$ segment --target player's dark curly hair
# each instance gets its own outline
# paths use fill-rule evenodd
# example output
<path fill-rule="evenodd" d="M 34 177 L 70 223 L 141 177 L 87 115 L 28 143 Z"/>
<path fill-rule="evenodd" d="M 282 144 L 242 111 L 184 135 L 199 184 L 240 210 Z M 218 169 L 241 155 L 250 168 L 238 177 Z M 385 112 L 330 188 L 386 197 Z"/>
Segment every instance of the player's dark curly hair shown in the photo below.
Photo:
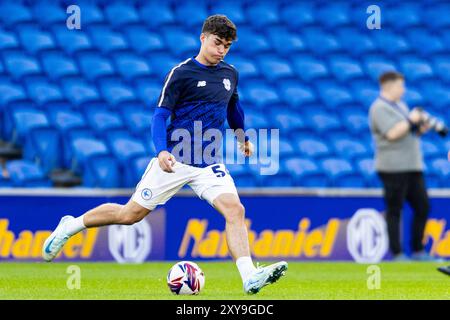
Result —
<path fill-rule="evenodd" d="M 233 41 L 237 39 L 237 29 L 234 23 L 230 20 L 224 15 L 217 14 L 208 17 L 204 22 L 202 29 L 202 33 L 208 33 L 216 35 L 224 39 Z"/>

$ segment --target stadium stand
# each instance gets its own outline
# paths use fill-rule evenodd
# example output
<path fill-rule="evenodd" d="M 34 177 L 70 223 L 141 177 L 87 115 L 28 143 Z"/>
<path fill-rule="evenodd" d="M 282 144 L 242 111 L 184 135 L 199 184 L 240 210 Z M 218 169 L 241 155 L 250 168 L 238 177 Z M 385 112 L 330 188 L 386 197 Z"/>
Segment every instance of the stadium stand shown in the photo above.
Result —
<path fill-rule="evenodd" d="M 373 167 L 373 148 L 367 118 L 368 107 L 377 94 L 377 78 L 381 72 L 394 69 L 405 73 L 408 90 L 404 99 L 412 106 L 420 105 L 433 114 L 450 123 L 450 15 L 440 14 L 450 11 L 449 5 L 442 1 L 386 1 L 383 5 L 390 9 L 385 18 L 386 28 L 370 32 L 355 22 L 355 16 L 367 14 L 359 1 L 336 1 L 331 5 L 322 1 L 307 2 L 238 0 L 228 2 L 205 0 L 180 2 L 174 1 L 80 1 L 82 30 L 70 30 L 65 27 L 67 1 L 0 1 L 0 144 L 20 149 L 22 153 L 12 152 L 5 165 L 10 177 L 0 177 L 0 187 L 50 187 L 55 172 L 62 170 L 81 177 L 80 186 L 111 188 L 132 187 L 137 183 L 154 151 L 150 138 L 151 117 L 166 74 L 176 64 L 197 53 L 201 25 L 207 14 L 226 13 L 238 26 L 238 41 L 234 44 L 226 61 L 236 66 L 240 73 L 239 89 L 248 128 L 280 128 L 280 169 L 277 175 L 269 177 L 259 176 L 258 167 L 246 165 L 230 165 L 229 169 L 239 187 L 380 187 Z M 450 166 L 443 158 L 450 142 L 430 133 L 422 143 L 430 187 L 449 187 Z"/>

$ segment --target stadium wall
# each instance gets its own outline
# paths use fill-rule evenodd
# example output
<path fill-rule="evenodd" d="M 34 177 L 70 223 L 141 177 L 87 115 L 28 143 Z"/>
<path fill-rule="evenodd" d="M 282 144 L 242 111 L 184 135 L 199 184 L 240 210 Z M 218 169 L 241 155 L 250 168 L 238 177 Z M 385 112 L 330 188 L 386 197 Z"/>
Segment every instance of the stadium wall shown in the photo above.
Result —
<path fill-rule="evenodd" d="M 289 260 L 352 260 L 363 263 L 373 263 L 390 258 L 384 220 L 382 211 L 384 207 L 380 190 L 306 189 L 240 189 L 241 199 L 246 208 L 246 214 L 252 253 L 257 261 L 284 259 Z M 57 261 L 116 261 L 122 263 L 134 263 L 159 260 L 215 260 L 230 259 L 226 244 L 224 229 L 224 219 L 204 201 L 200 201 L 189 189 L 183 191 L 164 206 L 158 208 L 144 220 L 132 226 L 111 226 L 107 228 L 88 229 L 70 239 Z M 62 216 L 68 214 L 77 216 L 95 206 L 105 202 L 125 203 L 130 195 L 130 190 L 44 190 L 16 189 L 0 191 L 0 261 L 39 261 L 43 242 Z M 432 211 L 427 224 L 424 239 L 427 249 L 437 257 L 450 258 L 450 190 L 430 190 Z M 404 212 L 403 239 L 407 253 L 410 236 L 411 213 L 407 207 Z"/>

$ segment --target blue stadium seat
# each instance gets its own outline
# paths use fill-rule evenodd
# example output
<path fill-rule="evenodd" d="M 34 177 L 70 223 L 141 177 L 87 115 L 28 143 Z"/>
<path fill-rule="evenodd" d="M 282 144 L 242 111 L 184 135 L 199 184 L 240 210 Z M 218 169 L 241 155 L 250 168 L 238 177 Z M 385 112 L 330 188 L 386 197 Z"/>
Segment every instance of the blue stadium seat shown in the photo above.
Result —
<path fill-rule="evenodd" d="M 296 152 L 296 147 L 290 140 L 282 138 L 280 138 L 279 141 L 279 154 L 281 159 L 285 159 L 283 158 L 294 156 L 294 155 Z M 270 150 L 271 152 L 275 152 L 275 150 Z"/>
<path fill-rule="evenodd" d="M 275 82 L 281 79 L 290 78 L 294 77 L 294 73 L 288 61 L 281 59 L 274 55 L 265 55 L 259 57 L 258 60 L 259 64 L 259 68 L 267 80 Z"/>
<path fill-rule="evenodd" d="M 359 170 L 359 171 L 364 178 L 366 182 L 366 184 L 370 187 L 381 187 L 381 182 L 377 175 L 376 171 L 375 170 L 375 166 L 373 157 L 369 158 L 365 158 L 361 159 L 356 162 L 356 166 Z"/>
<path fill-rule="evenodd" d="M 94 110 L 86 110 L 86 114 L 87 120 L 91 128 L 95 131 L 102 136 L 107 136 L 111 131 L 116 130 L 120 130 L 124 129 L 124 124 L 119 114 L 107 109 L 96 109 Z"/>
<path fill-rule="evenodd" d="M 357 140 L 353 139 L 345 138 L 338 138 L 336 139 L 332 139 L 331 143 L 332 143 L 336 154 L 344 159 L 348 159 L 352 160 L 356 158 L 361 158 L 368 155 L 369 151 L 367 147 L 362 143 Z"/>
<path fill-rule="evenodd" d="M 355 172 L 350 162 L 343 159 L 335 158 L 330 158 L 322 161 L 321 166 L 332 182 L 332 186 L 336 187 L 347 188 L 347 187 L 354 188 L 360 188 L 366 186 L 363 177 Z"/>
<path fill-rule="evenodd" d="M 268 1 L 266 2 L 261 2 L 251 3 L 247 9 L 246 13 L 248 20 L 254 27 L 258 28 L 265 27 L 279 23 L 280 20 L 278 10 L 277 3 Z"/>
<path fill-rule="evenodd" d="M 163 32 L 164 36 L 164 40 L 167 46 L 171 53 L 184 59 L 197 53 L 199 45 L 199 41 L 198 36 L 194 36 L 192 33 L 188 32 L 181 28 L 175 27 L 165 28 Z"/>
<path fill-rule="evenodd" d="M 317 101 L 316 95 L 313 89 L 307 86 L 303 85 L 300 81 L 295 81 L 288 80 L 286 81 L 282 81 L 278 82 L 278 90 L 281 100 L 292 107 L 301 107 L 307 104 L 313 103 Z"/>
<path fill-rule="evenodd" d="M 288 58 L 292 55 L 306 50 L 306 45 L 303 40 L 297 33 L 291 32 L 285 27 L 272 27 L 267 31 L 267 35 L 271 45 L 279 55 L 284 56 Z"/>
<path fill-rule="evenodd" d="M 310 110 L 305 112 L 305 117 L 308 121 L 306 123 L 310 130 L 315 131 L 319 133 L 330 134 L 328 133 L 336 131 L 341 129 L 341 124 L 338 117 L 332 114 L 319 109 L 320 110 Z"/>
<path fill-rule="evenodd" d="M 339 2 L 341 3 L 334 3 L 323 6 L 317 12 L 317 19 L 320 24 L 328 28 L 334 29 L 335 28 L 339 28 L 347 25 L 351 23 L 350 16 L 351 15 L 350 8 L 350 3 L 345 3 Z"/>
<path fill-rule="evenodd" d="M 371 37 L 368 36 L 353 28 L 340 28 L 336 32 L 337 38 L 342 47 L 346 52 L 348 54 L 358 57 L 371 53 L 375 52 L 377 49 Z"/>
<path fill-rule="evenodd" d="M 274 127 L 289 133 L 295 133 L 293 132 L 304 130 L 306 126 L 302 116 L 296 112 L 279 110 L 274 111 L 272 117 L 271 117 Z"/>
<path fill-rule="evenodd" d="M 78 4 L 82 13 L 82 25 L 95 25 L 102 24 L 106 23 L 105 18 L 103 13 L 94 2 L 87 0 L 83 0 L 78 2 Z"/>
<path fill-rule="evenodd" d="M 328 146 L 322 140 L 318 139 L 310 138 L 312 139 L 303 139 L 298 141 L 298 146 L 300 153 L 301 154 L 305 157 L 310 158 L 322 158 L 330 155 L 332 153 L 331 152 Z"/>
<path fill-rule="evenodd" d="M 342 123 L 349 133 L 354 134 L 358 134 L 369 131 L 369 123 L 368 114 L 362 111 L 365 109 L 358 111 L 352 110 L 346 111 L 345 109 L 341 115 Z"/>
<path fill-rule="evenodd" d="M 421 147 L 423 154 L 425 158 L 435 158 L 441 156 L 441 157 L 445 156 L 446 152 L 441 150 L 445 150 L 444 149 L 438 141 L 439 140 L 434 140 L 427 138 L 429 139 L 421 139 Z"/>
<path fill-rule="evenodd" d="M 407 104 L 407 105 L 411 107 L 418 106 L 423 106 L 427 103 L 426 100 L 420 91 L 416 89 L 409 86 L 408 85 L 405 93 L 403 97 L 403 99 Z"/>
<path fill-rule="evenodd" d="M 74 30 L 68 30 L 66 26 L 56 26 L 53 28 L 53 32 L 57 41 L 59 45 L 66 53 L 71 54 L 84 51 L 88 51 L 93 50 L 93 46 L 89 37 L 81 30 L 72 31 Z"/>
<path fill-rule="evenodd" d="M 285 22 L 292 30 L 296 31 L 303 26 L 310 25 L 315 23 L 315 10 L 314 5 L 311 1 L 310 3 L 304 2 L 296 2 L 283 7 L 280 12 L 280 16 L 283 22 Z"/>
<path fill-rule="evenodd" d="M 294 65 L 294 69 L 298 77 L 304 81 L 309 82 L 309 81 L 330 76 L 325 64 L 321 61 L 311 56 L 303 55 L 298 55 L 293 58 Z"/>
<path fill-rule="evenodd" d="M 38 61 L 33 57 L 27 55 L 22 52 L 8 52 L 4 54 L 4 62 L 6 70 L 8 71 L 15 80 L 21 79 L 26 76 L 37 75 L 41 74 L 41 69 Z"/>
<path fill-rule="evenodd" d="M 80 55 L 78 61 L 79 61 L 80 69 L 88 80 L 97 80 L 102 77 L 111 77 L 116 74 L 113 66 L 109 59 L 101 55 L 92 53 L 88 53 Z"/>
<path fill-rule="evenodd" d="M 249 27 L 240 27 L 238 33 L 239 40 L 233 45 L 233 52 L 240 53 L 244 53 L 250 55 L 263 53 L 267 52 L 272 48 L 267 38 L 262 34 Z"/>
<path fill-rule="evenodd" d="M 431 163 L 430 168 L 435 172 L 441 177 L 442 186 L 448 188 L 450 185 L 450 162 L 446 159 L 438 158 L 431 161 Z"/>
<path fill-rule="evenodd" d="M 351 104 L 353 101 L 352 95 L 350 93 L 346 88 L 346 87 L 338 85 L 332 82 L 325 82 L 317 84 L 318 95 L 322 101 L 328 108 L 335 109 L 340 106 Z"/>
<path fill-rule="evenodd" d="M 339 43 L 335 37 L 331 34 L 319 28 L 313 27 L 312 28 L 308 28 L 303 31 L 303 35 L 305 40 L 305 42 L 310 51 L 311 51 L 317 55 L 325 55 L 341 51 L 342 49 Z"/>
<path fill-rule="evenodd" d="M 351 90 L 354 100 L 361 104 L 364 108 L 368 109 L 369 107 L 379 95 L 379 88 L 371 82 L 363 81 L 356 81 L 351 84 Z"/>
<path fill-rule="evenodd" d="M 239 77 L 240 81 L 244 81 L 251 78 L 255 79 L 260 75 L 260 71 L 253 59 L 246 58 L 242 56 L 238 55 L 231 55 L 226 57 L 226 62 L 232 65 L 237 69 L 239 73 Z"/>
<path fill-rule="evenodd" d="M 434 77 L 433 71 L 430 65 L 425 60 L 414 57 L 405 56 L 401 58 L 399 63 L 400 69 L 404 74 L 407 80 L 413 82 L 419 81 L 425 79 Z"/>
<path fill-rule="evenodd" d="M 54 24 L 65 24 L 68 17 L 66 13 L 67 7 L 60 3 L 42 1 L 34 5 L 33 8 L 34 20 L 39 22 L 42 26 L 48 26 Z"/>
<path fill-rule="evenodd" d="M 14 33 L 6 31 L 1 28 L 0 29 L 0 50 L 15 49 L 19 48 L 19 43 Z"/>
<path fill-rule="evenodd" d="M 211 11 L 210 9 L 211 14 L 224 14 L 232 21 L 237 25 L 241 25 L 245 24 L 246 20 L 246 15 L 243 10 L 242 3 L 233 1 L 227 2 L 217 2 L 215 1 L 211 3 Z"/>
<path fill-rule="evenodd" d="M 190 1 L 184 1 L 180 3 L 175 6 L 175 17 L 177 21 L 180 25 L 184 25 L 187 27 L 200 27 L 208 15 L 207 9 L 205 4 L 201 1 L 196 1 L 192 0 Z"/>
<path fill-rule="evenodd" d="M 246 187 L 254 187 L 258 186 L 259 180 L 255 177 L 254 176 L 249 169 L 248 165 L 238 164 L 227 164 L 227 168 L 229 171 L 231 176 L 232 176 L 236 186 L 239 188 Z"/>
<path fill-rule="evenodd" d="M 163 87 L 163 83 L 158 81 L 145 79 L 136 79 L 135 91 L 142 102 L 147 106 L 153 107 L 157 105 L 157 101 Z"/>
<path fill-rule="evenodd" d="M 127 166 L 130 161 L 135 158 L 145 156 L 147 155 L 147 151 L 143 143 L 138 139 L 134 138 L 128 134 L 117 132 L 117 134 L 112 133 L 107 136 L 108 145 L 109 145 L 112 153 L 122 166 Z"/>
<path fill-rule="evenodd" d="M 420 53 L 426 58 L 432 55 L 443 53 L 445 50 L 444 44 L 438 36 L 420 28 L 415 28 L 417 29 L 412 29 L 407 31 L 407 36 L 411 45 L 415 50 L 415 51 Z"/>
<path fill-rule="evenodd" d="M 25 143 L 25 137 L 32 129 L 44 127 L 48 127 L 49 123 L 48 119 L 45 113 L 41 111 L 35 109 L 29 108 L 27 109 L 23 108 L 17 110 L 13 110 L 12 116 L 14 127 L 11 141 L 21 144 Z"/>
<path fill-rule="evenodd" d="M 12 83 L 9 79 L 1 79 L 0 77 L 0 108 L 12 102 L 17 101 L 23 100 L 27 98 L 24 89 L 20 85 Z"/>
<path fill-rule="evenodd" d="M 130 132 L 137 134 L 141 134 L 146 132 L 150 132 L 151 128 L 151 124 L 153 115 L 149 108 L 144 109 L 140 108 L 139 109 L 132 107 L 128 108 L 121 108 L 122 114 L 125 124 Z"/>
<path fill-rule="evenodd" d="M 385 72 L 392 71 L 398 71 L 396 65 L 391 61 L 383 57 L 379 56 L 370 56 L 363 59 L 366 73 L 375 81 L 378 82 L 378 79 L 381 74 Z"/>
<path fill-rule="evenodd" d="M 104 12 L 106 17 L 111 25 L 116 28 L 123 27 L 127 27 L 133 24 L 138 24 L 140 21 L 139 16 L 135 8 L 131 5 L 125 3 L 115 2 L 117 3 L 108 4 L 105 8 Z"/>
<path fill-rule="evenodd" d="M 55 49 L 55 45 L 50 33 L 39 30 L 27 29 L 19 32 L 19 38 L 23 47 L 31 54 L 36 54 L 41 52 L 45 50 L 51 50 Z"/>
<path fill-rule="evenodd" d="M 337 80 L 345 82 L 359 78 L 367 77 L 366 76 L 361 67 L 358 61 L 349 58 L 345 56 L 335 56 L 329 58 L 329 69 Z"/>
<path fill-rule="evenodd" d="M 39 166 L 27 160 L 14 160 L 6 162 L 6 168 L 10 175 L 10 179 L 14 187 L 51 187 L 52 185 L 51 181 L 46 177 L 44 173 Z"/>
<path fill-rule="evenodd" d="M 163 3 L 160 1 L 151 1 L 153 2 L 146 3 L 139 11 L 142 21 L 148 25 L 149 27 L 157 29 L 163 25 L 169 25 L 175 23 L 175 16 L 170 7 L 169 3 Z"/>
<path fill-rule="evenodd" d="M 160 53 L 152 54 L 149 61 L 152 70 L 154 70 L 154 74 L 161 80 L 163 81 L 168 74 L 171 70 L 173 68 L 187 59 L 188 58 L 183 59 L 179 59 L 167 53 Z M 162 89 L 163 82 L 160 84 Z"/>
<path fill-rule="evenodd" d="M 80 79 L 66 79 L 62 81 L 62 86 L 65 97 L 74 104 L 78 106 L 84 103 L 88 102 L 92 102 L 99 101 L 100 97 L 96 88 L 85 81 Z"/>
<path fill-rule="evenodd" d="M 127 43 L 125 39 L 121 33 L 113 31 L 108 28 L 102 27 L 97 28 L 90 28 L 90 33 L 93 45 L 97 48 L 104 53 L 109 53 L 126 50 L 129 48 Z"/>
<path fill-rule="evenodd" d="M 450 83 L 450 58 L 447 56 L 438 56 L 433 59 L 433 63 L 434 73 L 438 75 L 440 79 L 447 83 Z"/>
<path fill-rule="evenodd" d="M 280 102 L 280 98 L 276 90 L 269 86 L 263 83 L 257 82 L 249 83 L 245 86 L 241 86 L 241 93 L 243 93 L 242 97 L 244 101 L 248 101 L 260 108 L 266 106 L 275 104 Z"/>
<path fill-rule="evenodd" d="M 77 129 L 87 129 L 87 123 L 85 119 L 82 114 L 76 111 L 70 110 L 65 110 L 53 109 L 48 112 L 49 116 L 48 117 L 50 122 L 52 126 L 60 131 L 64 136 L 70 131 Z"/>
<path fill-rule="evenodd" d="M 400 31 L 405 30 L 412 27 L 421 26 L 422 23 L 421 18 L 420 5 L 408 2 L 403 4 L 397 5 L 385 11 L 385 22 L 381 22 L 387 26 L 392 27 Z"/>
<path fill-rule="evenodd" d="M 408 41 L 404 37 L 398 34 L 388 30 L 381 29 L 376 31 L 373 36 L 377 46 L 383 52 L 393 56 L 398 56 L 411 51 L 411 48 Z"/>
<path fill-rule="evenodd" d="M 62 146 L 60 136 L 57 130 L 49 128 L 33 129 L 27 137 L 23 153 L 25 158 L 38 164 L 46 175 L 54 169 L 62 167 L 62 156 L 61 152 Z"/>
<path fill-rule="evenodd" d="M 260 129 L 258 128 L 266 129 L 270 127 L 270 124 L 268 120 L 264 115 L 265 114 L 260 112 L 249 110 L 245 113 L 245 123 L 248 128 Z"/>
<path fill-rule="evenodd" d="M 109 152 L 108 148 L 104 142 L 100 140 L 93 138 L 81 137 L 72 139 L 70 142 L 71 154 L 72 155 L 71 168 L 74 172 L 78 173 L 82 173 L 86 164 L 86 163 L 93 162 L 95 158 L 103 156 L 108 156 Z"/>
<path fill-rule="evenodd" d="M 132 88 L 119 81 L 105 81 L 100 81 L 100 88 L 103 98 L 112 106 L 116 106 L 121 103 L 126 102 L 132 101 L 136 101 L 136 97 Z"/>
<path fill-rule="evenodd" d="M 10 3 L 6 2 L 0 3 L 0 21 L 2 21 L 5 26 L 10 27 L 22 23 L 31 22 L 33 19 L 32 15 L 30 11 L 27 7 L 17 4 Z"/>
<path fill-rule="evenodd" d="M 326 187 L 328 184 L 328 178 L 324 174 L 319 168 L 315 162 L 309 159 L 301 158 L 291 158 L 285 160 L 283 166 L 293 175 L 295 182 L 296 186 L 309 187 Z"/>
<path fill-rule="evenodd" d="M 450 18 L 448 14 L 442 14 L 450 12 L 450 4 L 446 3 L 441 3 L 434 6 L 429 7 L 424 14 L 424 23 L 429 27 L 436 30 L 442 30 L 446 28 L 450 27 Z"/>
<path fill-rule="evenodd" d="M 39 78 L 41 79 L 31 80 L 26 82 L 27 90 L 32 101 L 34 101 L 37 105 L 42 106 L 54 102 L 58 102 L 64 100 L 63 94 L 60 89 L 57 85 L 46 80 L 46 78 Z"/>
<path fill-rule="evenodd" d="M 127 27 L 124 31 L 131 48 L 135 51 L 141 54 L 146 54 L 150 53 L 154 51 L 159 51 L 164 49 L 165 45 L 161 36 L 160 33 L 155 32 L 151 32 L 141 26 L 137 27 Z"/>
<path fill-rule="evenodd" d="M 152 71 L 146 59 L 140 57 L 134 54 L 118 54 L 114 56 L 114 60 L 117 70 L 122 77 L 127 80 L 134 80 L 140 77 L 149 77 L 152 75 Z"/>
<path fill-rule="evenodd" d="M 59 80 L 65 77 L 75 76 L 79 75 L 78 69 L 74 61 L 70 58 L 60 53 L 50 52 L 52 53 L 44 53 L 41 58 L 43 67 L 48 77 L 53 80 Z"/>
<path fill-rule="evenodd" d="M 114 158 L 107 156 L 99 156 L 95 158 L 95 161 L 87 161 L 83 175 L 83 186 L 90 188 L 118 188 L 123 186 L 121 179 L 121 173 L 120 168 L 117 162 Z"/>
<path fill-rule="evenodd" d="M 433 105 L 437 108 L 440 109 L 448 108 L 450 104 L 450 92 L 447 87 L 439 82 L 430 82 L 422 84 L 422 91 L 427 100 Z"/>

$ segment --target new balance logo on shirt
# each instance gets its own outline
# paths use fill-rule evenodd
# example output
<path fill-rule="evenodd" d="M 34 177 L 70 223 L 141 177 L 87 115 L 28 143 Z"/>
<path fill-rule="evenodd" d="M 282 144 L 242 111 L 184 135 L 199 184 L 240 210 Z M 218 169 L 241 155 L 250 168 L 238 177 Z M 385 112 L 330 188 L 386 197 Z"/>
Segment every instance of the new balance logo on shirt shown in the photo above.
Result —
<path fill-rule="evenodd" d="M 205 87 L 206 85 L 206 81 L 198 81 L 197 87 Z"/>

